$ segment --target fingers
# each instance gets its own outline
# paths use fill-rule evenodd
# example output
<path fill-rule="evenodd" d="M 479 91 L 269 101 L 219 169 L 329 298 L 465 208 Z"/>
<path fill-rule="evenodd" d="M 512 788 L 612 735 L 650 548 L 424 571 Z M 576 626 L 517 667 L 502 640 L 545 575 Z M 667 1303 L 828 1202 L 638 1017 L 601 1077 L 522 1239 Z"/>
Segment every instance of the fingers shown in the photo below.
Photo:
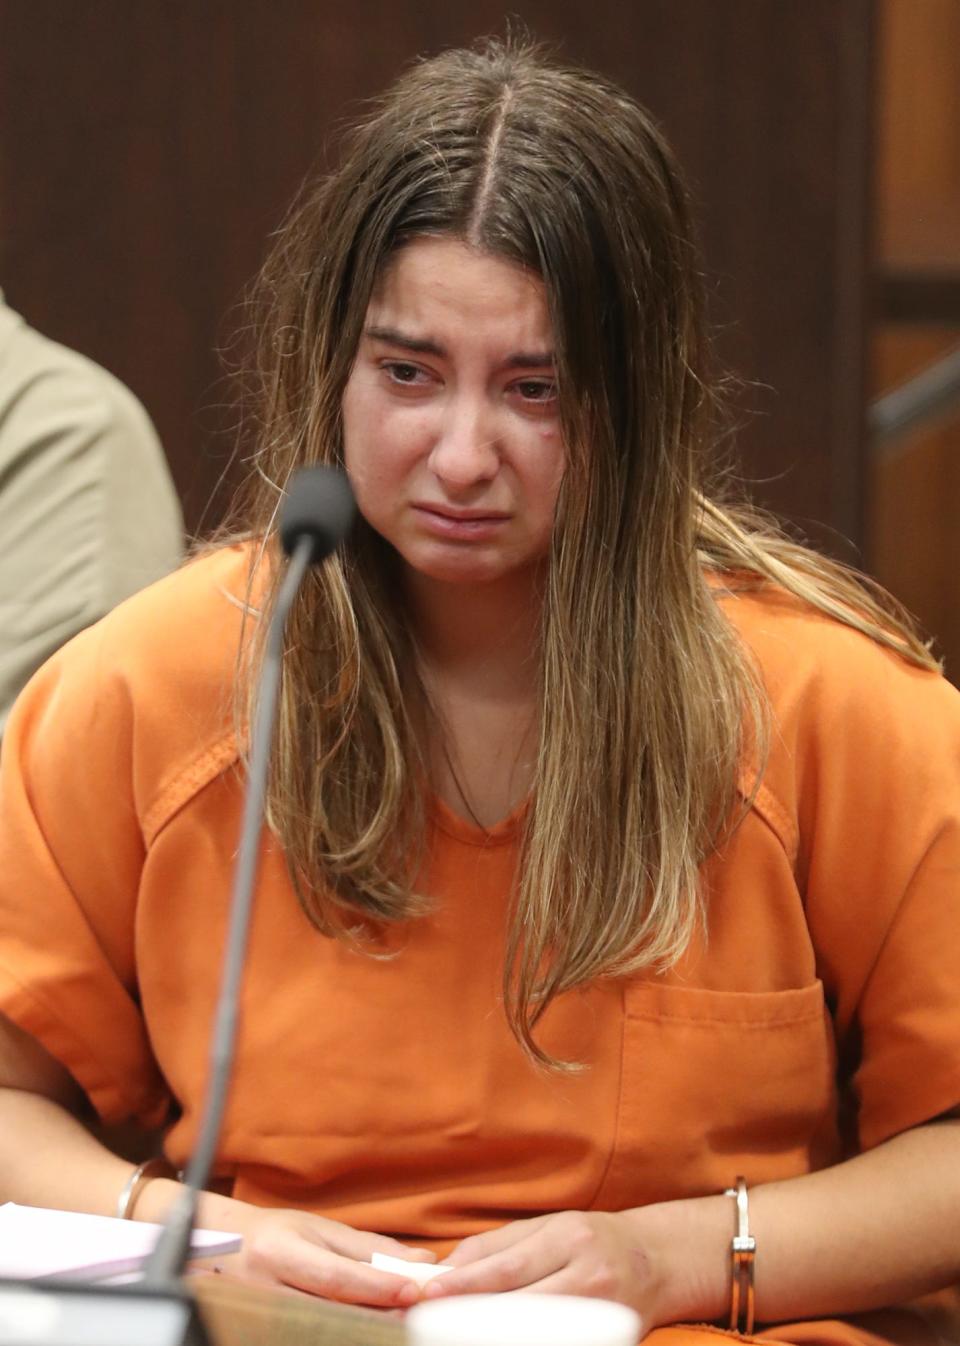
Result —
<path fill-rule="evenodd" d="M 545 1222 L 546 1217 L 535 1217 L 528 1220 L 514 1221 L 495 1229 L 463 1239 L 445 1260 L 453 1266 L 464 1266 L 483 1259 L 514 1245 L 540 1229 Z"/>
<path fill-rule="evenodd" d="M 436 1254 L 428 1250 L 407 1245 L 392 1237 L 365 1232 L 318 1216 L 307 1216 L 299 1228 L 305 1238 L 314 1243 L 360 1262 L 369 1262 L 374 1252 L 380 1252 L 404 1260 L 431 1263 L 436 1261 Z"/>
<path fill-rule="evenodd" d="M 307 1222 L 295 1229 L 280 1223 L 261 1227 L 247 1243 L 243 1258 L 243 1274 L 254 1279 L 282 1285 L 337 1301 L 384 1308 L 407 1308 L 419 1299 L 419 1285 L 408 1278 L 373 1268 L 365 1256 L 362 1236 L 350 1237 L 354 1232 L 338 1227 L 335 1248 L 320 1240 L 314 1222 Z M 349 1250 L 352 1246 L 358 1252 L 355 1257 Z"/>
<path fill-rule="evenodd" d="M 319 1250 L 308 1243 L 301 1247 L 289 1246 L 260 1252 L 261 1265 L 271 1278 L 296 1289 L 332 1300 L 381 1308 L 408 1308 L 420 1298 L 420 1289 L 417 1283 L 404 1277 L 378 1270 L 367 1264 L 332 1252 Z"/>
<path fill-rule="evenodd" d="M 565 1259 L 552 1244 L 538 1236 L 539 1231 L 528 1232 L 504 1247 L 477 1256 L 476 1260 L 454 1262 L 453 1255 L 449 1260 L 455 1269 L 427 1283 L 422 1289 L 422 1298 L 429 1299 L 451 1295 L 506 1292 L 523 1288 L 534 1288 L 549 1277 L 555 1276 L 563 1270 Z M 469 1249 L 470 1254 L 479 1249 Z"/>
<path fill-rule="evenodd" d="M 471 1293 L 501 1293 L 524 1289 L 545 1293 L 565 1293 L 612 1299 L 629 1298 L 638 1287 L 631 1285 L 632 1248 L 620 1221 L 608 1213 L 566 1212 L 514 1224 L 465 1241 L 448 1260 L 455 1269 L 426 1285 L 421 1293 L 424 1299 Z"/>
<path fill-rule="evenodd" d="M 330 1254 L 321 1266 L 305 1265 L 288 1269 L 284 1277 L 285 1283 L 332 1300 L 385 1309 L 401 1309 L 410 1307 L 420 1299 L 420 1286 L 407 1278 Z"/>

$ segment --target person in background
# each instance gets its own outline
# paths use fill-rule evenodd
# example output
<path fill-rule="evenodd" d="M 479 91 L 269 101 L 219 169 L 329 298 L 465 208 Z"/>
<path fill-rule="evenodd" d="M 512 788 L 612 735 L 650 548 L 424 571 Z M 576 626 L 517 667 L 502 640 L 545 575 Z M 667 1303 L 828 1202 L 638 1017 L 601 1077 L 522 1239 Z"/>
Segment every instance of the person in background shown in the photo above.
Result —
<path fill-rule="evenodd" d="M 181 510 L 160 443 L 144 408 L 126 387 L 97 364 L 36 332 L 6 304 L 0 292 L 0 737 L 15 698 L 32 673 L 71 636 L 91 625 L 123 599 L 174 569 L 182 559 L 184 539 Z"/>
<path fill-rule="evenodd" d="M 710 462 L 717 435 L 697 256 L 683 181 L 653 121 L 615 84 L 496 41 L 416 64 L 348 136 L 339 167 L 310 186 L 280 234 L 263 280 L 255 472 L 226 538 L 76 639 L 38 673 L 11 716 L 0 796 L 0 1199 L 162 1220 L 196 1136 L 244 791 L 246 736 L 265 627 L 283 572 L 274 522 L 292 472 L 315 461 L 345 468 L 361 515 L 341 552 L 305 584 L 287 626 L 265 845 L 246 966 L 238 1057 L 211 1189 L 201 1196 L 200 1223 L 243 1233 L 240 1275 L 391 1310 L 425 1297 L 529 1289 L 608 1297 L 634 1305 L 654 1346 L 697 1346 L 707 1323 L 790 1346 L 898 1341 L 897 1324 L 845 1318 L 946 1286 L 960 1274 L 960 702 L 894 601 L 838 565 L 793 542 L 719 487 Z M 167 1169 L 131 1167 L 84 1127 L 91 1110 L 103 1121 L 162 1126 Z M 372 1264 L 376 1252 L 452 1265 L 426 1286 Z M 756 1248 L 732 1246 L 743 1215 Z"/>

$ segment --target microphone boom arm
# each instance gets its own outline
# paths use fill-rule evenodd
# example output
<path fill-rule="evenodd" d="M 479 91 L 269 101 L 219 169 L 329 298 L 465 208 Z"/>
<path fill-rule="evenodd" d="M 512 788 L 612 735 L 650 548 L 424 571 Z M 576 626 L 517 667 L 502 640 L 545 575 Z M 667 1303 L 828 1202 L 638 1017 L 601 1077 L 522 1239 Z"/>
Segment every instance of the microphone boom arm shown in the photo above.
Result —
<path fill-rule="evenodd" d="M 167 1219 L 145 1269 L 145 1284 L 166 1285 L 181 1273 L 189 1257 L 191 1235 L 195 1225 L 199 1196 L 210 1177 L 228 1095 L 239 1017 L 239 995 L 246 954 L 262 840 L 267 777 L 282 673 L 283 644 L 287 618 L 308 569 L 315 559 L 315 540 L 306 534 L 298 538 L 281 584 L 268 631 L 252 737 L 248 780 L 240 842 L 230 902 L 222 985 L 211 1044 L 211 1070 L 204 1111 L 194 1151 L 185 1173 L 184 1186 Z"/>

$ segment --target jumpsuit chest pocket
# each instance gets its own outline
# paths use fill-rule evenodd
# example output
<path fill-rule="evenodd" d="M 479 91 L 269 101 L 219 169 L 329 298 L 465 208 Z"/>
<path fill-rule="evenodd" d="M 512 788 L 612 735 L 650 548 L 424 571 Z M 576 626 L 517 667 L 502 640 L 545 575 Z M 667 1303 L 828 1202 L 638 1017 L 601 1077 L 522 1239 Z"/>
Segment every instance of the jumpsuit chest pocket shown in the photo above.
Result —
<path fill-rule="evenodd" d="M 795 989 L 757 992 L 722 991 L 644 980 L 624 982 L 622 1064 L 616 1136 L 607 1175 L 593 1205 L 614 1209 L 720 1190 L 742 1172 L 750 1183 L 791 1176 L 828 1163 L 837 1147 L 836 1051 L 821 981 Z"/>

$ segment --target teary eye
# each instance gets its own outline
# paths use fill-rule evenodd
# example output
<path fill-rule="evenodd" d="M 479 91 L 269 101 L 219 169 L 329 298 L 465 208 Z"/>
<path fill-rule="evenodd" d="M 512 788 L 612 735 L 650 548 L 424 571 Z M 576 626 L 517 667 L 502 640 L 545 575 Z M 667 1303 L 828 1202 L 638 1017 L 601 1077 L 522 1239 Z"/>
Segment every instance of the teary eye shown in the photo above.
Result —
<path fill-rule="evenodd" d="M 524 400 L 539 402 L 548 402 L 555 398 L 557 391 L 555 381 L 547 379 L 526 379 L 520 381 L 513 386 Z"/>
<path fill-rule="evenodd" d="M 410 384 L 416 381 L 417 377 L 422 371 L 416 365 L 406 362 L 391 361 L 383 363 L 382 367 L 396 383 Z"/>

